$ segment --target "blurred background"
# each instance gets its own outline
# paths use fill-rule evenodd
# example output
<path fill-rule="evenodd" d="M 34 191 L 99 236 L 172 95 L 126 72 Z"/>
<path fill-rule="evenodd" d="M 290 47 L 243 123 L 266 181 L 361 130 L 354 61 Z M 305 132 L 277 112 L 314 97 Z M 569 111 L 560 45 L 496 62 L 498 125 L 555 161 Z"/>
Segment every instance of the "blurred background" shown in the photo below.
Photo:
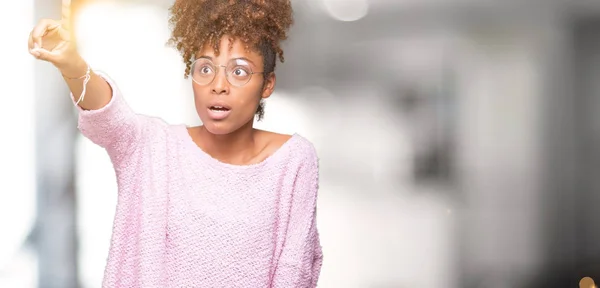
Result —
<path fill-rule="evenodd" d="M 600 0 L 294 0 L 295 24 L 285 45 L 286 63 L 278 65 L 278 88 L 267 102 L 266 117 L 257 127 L 283 133 L 297 132 L 311 140 L 319 151 L 321 168 L 318 221 L 325 257 L 319 288 L 490 287 L 577 287 L 580 279 L 586 275 L 600 281 L 600 220 L 594 207 L 600 203 L 600 58 Z M 106 152 L 78 134 L 75 111 L 59 73 L 49 64 L 36 61 L 27 52 L 27 35 L 40 18 L 60 18 L 61 0 L 3 1 L 0 20 L 3 40 L 0 50 L 0 80 L 3 98 L 0 108 L 0 201 L 0 287 L 78 287 L 87 288 L 100 287 L 108 251 L 116 200 L 115 176 Z M 171 123 L 200 124 L 194 109 L 190 81 L 183 78 L 184 65 L 176 51 L 164 45 L 169 37 L 168 10 L 173 0 L 73 0 L 75 28 L 81 52 L 94 69 L 108 73 L 118 84 L 131 106 L 139 113 L 158 116 Z"/>

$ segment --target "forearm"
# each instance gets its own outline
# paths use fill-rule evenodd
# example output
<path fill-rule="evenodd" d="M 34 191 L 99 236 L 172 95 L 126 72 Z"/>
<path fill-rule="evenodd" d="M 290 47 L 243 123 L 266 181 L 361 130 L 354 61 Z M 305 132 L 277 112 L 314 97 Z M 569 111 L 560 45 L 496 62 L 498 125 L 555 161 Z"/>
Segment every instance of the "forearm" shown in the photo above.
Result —
<path fill-rule="evenodd" d="M 112 90 L 110 86 L 106 81 L 106 80 L 91 71 L 90 74 L 91 77 L 86 86 L 86 90 L 83 100 L 79 104 L 80 107 L 85 110 L 97 110 L 102 108 L 110 102 L 112 95 Z M 64 67 L 60 69 L 64 79 L 76 101 L 81 97 L 84 87 L 84 79 L 76 79 L 86 74 L 87 68 L 87 63 L 80 57 L 75 61 L 68 67 Z"/>
<path fill-rule="evenodd" d="M 93 77 L 98 79 L 90 84 L 99 86 L 91 86 L 91 90 L 95 93 L 112 93 L 107 96 L 104 94 L 90 94 L 94 97 L 88 97 L 87 92 L 83 102 L 84 106 L 79 105 L 77 108 L 79 116 L 78 119 L 78 128 L 84 136 L 107 150 L 113 161 L 119 161 L 127 157 L 141 141 L 141 132 L 145 123 L 142 118 L 138 115 L 129 107 L 115 82 L 102 72 L 98 71 Z M 81 93 L 81 82 L 79 87 L 71 88 L 73 93 Z M 80 95 L 73 94 L 70 100 L 75 104 Z M 92 99 L 96 104 L 90 105 L 89 99 Z M 73 81 L 83 82 L 83 80 L 67 80 L 68 82 Z M 108 90 L 103 90 L 102 85 L 106 85 Z M 71 75 L 63 74 L 67 77 L 71 77 Z M 98 102 L 100 101 L 106 101 L 106 103 Z"/>
<path fill-rule="evenodd" d="M 58 21 L 51 19 L 41 19 L 29 35 L 28 44 L 29 52 L 38 59 L 51 63 L 59 70 L 70 90 L 74 102 L 78 104 L 78 127 L 82 134 L 95 143 L 107 149 L 114 162 L 126 158 L 140 141 L 143 122 L 130 108 L 122 97 L 114 82 L 101 72 L 97 74 L 88 69 L 88 65 L 78 52 L 70 28 L 70 0 L 62 0 L 62 19 Z"/>

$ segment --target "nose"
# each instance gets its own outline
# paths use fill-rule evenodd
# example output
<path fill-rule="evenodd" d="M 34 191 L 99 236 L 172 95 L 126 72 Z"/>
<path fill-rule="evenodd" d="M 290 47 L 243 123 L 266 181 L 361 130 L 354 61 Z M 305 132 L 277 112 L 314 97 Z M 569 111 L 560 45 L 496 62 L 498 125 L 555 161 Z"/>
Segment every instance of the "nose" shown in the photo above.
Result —
<path fill-rule="evenodd" d="M 212 92 L 215 94 L 228 94 L 229 92 L 229 84 L 226 76 L 223 67 L 218 67 L 222 69 L 218 70 L 212 83 Z M 223 73 L 219 72 L 223 71 Z"/>

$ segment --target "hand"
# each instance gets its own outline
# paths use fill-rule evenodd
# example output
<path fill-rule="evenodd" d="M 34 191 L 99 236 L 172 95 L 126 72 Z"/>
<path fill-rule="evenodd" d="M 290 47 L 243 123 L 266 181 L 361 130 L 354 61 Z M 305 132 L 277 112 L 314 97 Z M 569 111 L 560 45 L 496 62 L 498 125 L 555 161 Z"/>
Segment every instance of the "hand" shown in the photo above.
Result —
<path fill-rule="evenodd" d="M 71 8 L 71 0 L 62 0 L 62 16 L 60 21 L 49 19 L 42 19 L 34 28 L 30 34 L 29 41 L 29 50 L 32 55 L 38 59 L 49 62 L 61 70 L 69 70 L 73 71 L 75 67 L 81 66 L 81 59 L 74 44 L 71 40 L 70 22 Z"/>

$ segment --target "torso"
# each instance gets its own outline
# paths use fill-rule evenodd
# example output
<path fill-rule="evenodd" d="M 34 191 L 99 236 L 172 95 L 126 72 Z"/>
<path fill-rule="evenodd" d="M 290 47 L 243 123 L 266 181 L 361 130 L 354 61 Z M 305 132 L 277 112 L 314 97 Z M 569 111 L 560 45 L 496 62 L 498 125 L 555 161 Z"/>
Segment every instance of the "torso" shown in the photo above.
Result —
<path fill-rule="evenodd" d="M 301 167 L 315 166 L 307 161 L 317 161 L 310 156 L 315 152 L 312 144 L 297 134 L 291 136 L 257 130 L 255 159 L 246 166 L 221 163 L 199 148 L 190 136 L 189 130 L 182 126 L 157 126 L 152 128 L 141 149 L 137 149 L 117 173 L 120 198 L 115 219 L 114 235 L 106 271 L 107 283 L 121 283 L 122 275 L 134 275 L 132 285 L 122 285 L 131 287 L 138 283 L 142 286 L 161 283 L 160 287 L 222 287 L 224 283 L 229 287 L 268 287 L 279 263 L 285 240 L 290 216 L 289 212 Z"/>
<path fill-rule="evenodd" d="M 248 160 L 244 161 L 241 163 L 232 163 L 225 159 L 220 159 L 214 155 L 207 151 L 205 151 L 213 157 L 225 163 L 239 165 L 249 165 L 259 163 L 263 161 L 273 154 L 287 142 L 293 135 L 282 134 L 258 129 L 254 129 L 254 138 L 256 146 L 251 153 L 251 157 L 247 157 Z M 195 127 L 189 127 L 188 132 L 193 141 L 202 149 L 202 140 L 199 135 L 198 130 L 202 128 L 202 126 Z"/>
<path fill-rule="evenodd" d="M 213 156 L 194 146 L 197 139 L 191 138 L 195 143 L 189 142 L 180 149 L 180 157 L 172 157 L 177 163 L 170 166 L 168 179 L 174 180 L 167 184 L 170 192 L 167 216 L 167 252 L 166 262 L 174 287 L 190 287 L 207 282 L 206 278 L 213 278 L 219 281 L 230 281 L 232 287 L 238 287 L 242 282 L 244 287 L 266 287 L 278 261 L 277 255 L 281 254 L 291 201 L 292 191 L 302 159 L 295 155 L 295 142 L 287 142 L 292 136 L 256 130 L 256 155 L 250 163 L 234 165 L 213 161 L 205 156 Z"/>

